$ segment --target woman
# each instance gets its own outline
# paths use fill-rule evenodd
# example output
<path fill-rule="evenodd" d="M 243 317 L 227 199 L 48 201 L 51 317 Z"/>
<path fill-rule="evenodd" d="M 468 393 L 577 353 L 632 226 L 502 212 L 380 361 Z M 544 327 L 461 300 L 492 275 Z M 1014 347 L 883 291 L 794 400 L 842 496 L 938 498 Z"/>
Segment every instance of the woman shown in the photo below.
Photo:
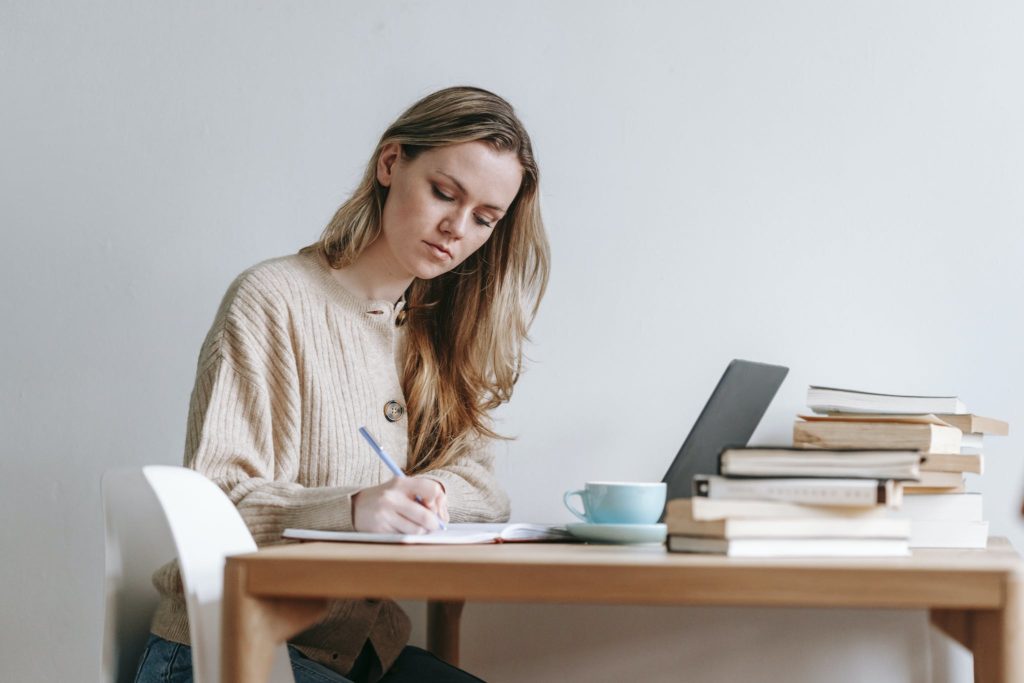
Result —
<path fill-rule="evenodd" d="M 297 254 L 267 261 L 244 272 L 230 287 L 201 350 L 187 426 L 185 464 L 209 476 L 232 498 L 260 546 L 279 542 L 284 527 L 411 533 L 427 533 L 443 522 L 506 521 L 509 502 L 495 480 L 488 441 L 499 436 L 491 428 L 488 412 L 509 398 L 522 366 L 522 345 L 548 281 L 548 246 L 539 208 L 537 167 L 528 135 L 508 103 L 486 90 L 458 87 L 438 91 L 416 103 L 385 131 L 356 192 L 340 207 L 318 241 Z M 407 645 L 410 621 L 393 601 L 334 602 L 326 620 L 293 639 L 289 648 L 297 681 L 479 680 Z M 153 577 L 162 596 L 137 681 L 191 681 L 187 617 L 176 565 L 171 563 Z M 364 424 L 411 476 L 394 479 L 356 431 Z"/>

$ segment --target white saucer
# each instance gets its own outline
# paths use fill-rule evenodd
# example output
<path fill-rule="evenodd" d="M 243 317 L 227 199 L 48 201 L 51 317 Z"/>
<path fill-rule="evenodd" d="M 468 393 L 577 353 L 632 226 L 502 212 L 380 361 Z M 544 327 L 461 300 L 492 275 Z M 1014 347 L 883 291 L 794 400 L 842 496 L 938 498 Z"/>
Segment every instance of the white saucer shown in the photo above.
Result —
<path fill-rule="evenodd" d="M 629 544 L 640 543 L 662 543 L 666 540 L 667 528 L 665 524 L 609 524 L 571 523 L 566 525 L 567 530 L 574 536 L 583 540 L 596 542 Z"/>

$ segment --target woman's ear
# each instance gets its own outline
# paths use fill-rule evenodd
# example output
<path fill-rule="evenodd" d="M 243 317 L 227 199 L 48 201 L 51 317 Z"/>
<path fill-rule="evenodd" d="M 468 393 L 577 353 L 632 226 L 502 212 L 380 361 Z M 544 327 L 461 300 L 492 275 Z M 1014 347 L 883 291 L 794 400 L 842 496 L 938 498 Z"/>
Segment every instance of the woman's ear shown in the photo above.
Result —
<path fill-rule="evenodd" d="M 388 143 L 382 150 L 378 158 L 376 173 L 378 182 L 384 187 L 390 187 L 392 180 L 394 171 L 394 167 L 401 153 L 401 147 L 398 142 Z"/>

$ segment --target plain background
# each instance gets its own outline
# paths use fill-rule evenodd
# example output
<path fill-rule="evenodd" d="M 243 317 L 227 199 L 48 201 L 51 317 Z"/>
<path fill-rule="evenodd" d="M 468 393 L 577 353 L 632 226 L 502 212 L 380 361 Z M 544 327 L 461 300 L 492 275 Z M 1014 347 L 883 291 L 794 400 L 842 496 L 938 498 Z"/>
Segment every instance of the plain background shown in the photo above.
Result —
<path fill-rule="evenodd" d="M 499 465 L 519 520 L 568 521 L 560 493 L 589 479 L 659 480 L 727 361 L 738 356 L 793 368 L 754 441 L 785 444 L 809 383 L 908 393 L 957 393 L 975 411 L 1024 426 L 1021 349 L 1024 239 L 1024 5 L 1011 2 L 323 2 L 4 2 L 0 2 L 0 214 L 2 489 L 0 659 L 5 681 L 89 680 L 98 669 L 102 603 L 101 472 L 117 465 L 180 462 L 185 418 L 198 349 L 222 294 L 236 273 L 263 259 L 295 251 L 312 240 L 354 185 L 383 128 L 416 99 L 442 86 L 474 83 L 511 100 L 532 134 L 542 171 L 543 206 L 554 255 L 551 286 L 533 330 L 532 363 L 500 417 L 504 432 L 520 437 L 503 449 Z M 886 681 L 969 680 L 970 660 L 928 630 L 923 612 L 468 605 L 464 621 L 464 666 L 489 680 Z M 992 532 L 1024 545 L 1019 509 L 1024 486 L 1019 438 L 987 442 L 987 473 L 969 486 L 983 492 Z"/>

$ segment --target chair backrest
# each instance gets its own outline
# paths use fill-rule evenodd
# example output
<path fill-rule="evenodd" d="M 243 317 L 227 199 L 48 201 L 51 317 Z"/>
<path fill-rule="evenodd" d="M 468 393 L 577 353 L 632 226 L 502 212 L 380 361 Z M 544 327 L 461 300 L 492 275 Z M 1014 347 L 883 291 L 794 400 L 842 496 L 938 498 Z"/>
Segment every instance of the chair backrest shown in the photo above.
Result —
<path fill-rule="evenodd" d="M 119 469 L 106 472 L 102 479 L 102 493 L 105 529 L 105 621 L 101 670 L 103 683 L 131 683 L 148 637 L 151 618 L 158 602 L 158 595 L 152 583 L 152 575 L 156 568 L 174 558 L 175 552 L 172 537 L 159 504 L 140 469 Z"/>
<path fill-rule="evenodd" d="M 175 547 L 184 587 L 189 620 L 194 683 L 216 683 L 220 678 L 221 610 L 225 558 L 229 555 L 255 551 L 256 544 L 236 508 L 222 491 L 212 482 L 194 470 L 180 467 L 148 466 L 136 471 L 150 497 L 158 502 Z M 295 683 L 286 649 L 283 644 L 275 654 L 271 678 L 276 683 Z"/>

